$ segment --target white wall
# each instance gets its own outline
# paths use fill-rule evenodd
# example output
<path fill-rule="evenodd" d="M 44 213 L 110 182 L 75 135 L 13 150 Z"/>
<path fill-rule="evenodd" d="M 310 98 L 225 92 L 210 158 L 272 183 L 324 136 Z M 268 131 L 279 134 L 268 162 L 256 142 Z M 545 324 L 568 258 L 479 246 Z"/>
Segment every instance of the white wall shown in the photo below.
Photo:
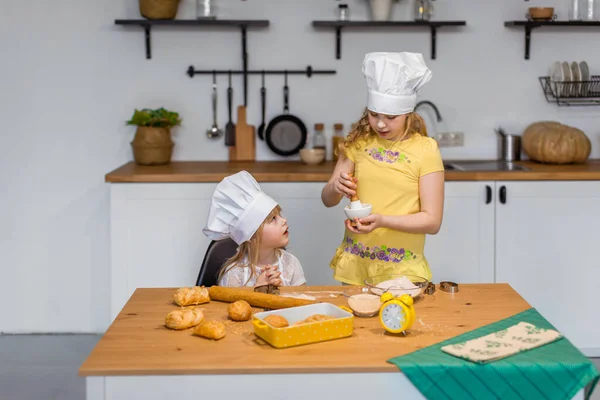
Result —
<path fill-rule="evenodd" d="M 103 182 L 104 174 L 131 159 L 130 145 L 134 129 L 123 124 L 135 108 L 164 106 L 181 112 L 185 125 L 175 131 L 175 160 L 226 160 L 226 150 L 221 141 L 208 141 L 204 132 L 210 122 L 210 76 L 191 79 L 184 73 L 191 63 L 198 68 L 240 68 L 240 33 L 234 29 L 215 30 L 156 28 L 152 34 L 153 60 L 145 60 L 143 30 L 113 25 L 114 18 L 138 18 L 137 0 L 89 1 L 61 0 L 6 3 L 0 16 L 0 41 L 2 50 L 0 104 L 3 123 L 0 211 L 0 332 L 95 332 L 108 314 L 108 185 Z M 428 31 L 393 29 L 378 33 L 350 29 L 343 33 L 342 59 L 336 61 L 333 30 L 314 31 L 310 22 L 315 19 L 332 19 L 337 2 L 330 0 L 222 0 L 221 16 L 235 18 L 265 18 L 271 20 L 270 28 L 249 32 L 250 68 L 335 68 L 336 76 L 290 77 L 291 111 L 311 126 L 315 122 L 351 124 L 364 107 L 364 82 L 359 68 L 366 51 L 422 51 L 435 76 L 420 97 L 437 103 L 446 123 L 441 129 L 465 131 L 465 148 L 443 149 L 447 158 L 492 158 L 497 154 L 493 127 L 499 123 L 515 134 L 535 120 L 556 119 L 583 129 L 593 140 L 593 157 L 600 156 L 600 114 L 597 108 L 559 108 L 544 101 L 537 78 L 556 60 L 588 60 L 593 73 L 600 73 L 597 30 L 569 29 L 539 29 L 533 32 L 531 61 L 524 61 L 523 30 L 504 28 L 503 20 L 521 19 L 528 5 L 555 5 L 560 16 L 566 16 L 566 1 L 544 2 L 540 0 L 501 2 L 470 0 L 436 0 L 436 19 L 467 19 L 467 28 L 440 28 L 438 36 L 438 60 L 429 60 L 430 38 Z M 282 77 L 268 77 L 268 118 L 282 111 Z M 249 122 L 259 125 L 259 76 L 250 79 Z M 366 13 L 365 0 L 349 0 L 352 18 L 363 19 Z M 401 0 L 395 11 L 395 19 L 410 19 L 410 0 Z M 178 18 L 194 18 L 194 1 L 182 0 Z M 220 79 L 219 122 L 225 124 L 225 80 Z M 276 159 L 263 142 L 258 145 L 258 159 Z M 235 103 L 241 102 L 241 77 L 235 77 Z"/>

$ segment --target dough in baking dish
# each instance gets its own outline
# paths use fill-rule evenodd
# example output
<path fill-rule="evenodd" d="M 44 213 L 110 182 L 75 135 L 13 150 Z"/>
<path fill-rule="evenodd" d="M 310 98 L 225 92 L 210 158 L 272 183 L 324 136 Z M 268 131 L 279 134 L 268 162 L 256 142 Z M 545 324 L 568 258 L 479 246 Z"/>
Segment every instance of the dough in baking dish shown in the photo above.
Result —
<path fill-rule="evenodd" d="M 319 322 L 329 320 L 334 318 L 332 317 L 327 315 L 321 314 L 316 314 L 310 316 L 303 320 L 294 323 L 294 325 L 298 325 L 310 323 L 315 322 Z"/>
<path fill-rule="evenodd" d="M 272 326 L 276 328 L 280 328 L 289 326 L 289 323 L 285 317 L 279 315 L 273 314 L 271 314 L 264 318 L 264 322 L 265 322 Z"/>

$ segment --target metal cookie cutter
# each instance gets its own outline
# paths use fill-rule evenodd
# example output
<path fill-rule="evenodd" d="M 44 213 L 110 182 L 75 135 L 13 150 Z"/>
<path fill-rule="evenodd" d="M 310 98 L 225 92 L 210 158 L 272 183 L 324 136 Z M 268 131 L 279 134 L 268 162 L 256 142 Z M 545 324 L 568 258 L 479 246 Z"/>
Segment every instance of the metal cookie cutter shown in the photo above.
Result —
<path fill-rule="evenodd" d="M 440 290 L 442 291 L 451 293 L 455 293 L 459 292 L 459 287 L 456 283 L 448 281 L 444 281 L 440 282 Z"/>
<path fill-rule="evenodd" d="M 279 287 L 275 285 L 267 284 L 268 285 L 263 285 L 255 287 L 254 291 L 263 293 L 279 295 L 280 293 Z"/>
<path fill-rule="evenodd" d="M 268 294 L 279 295 L 280 293 L 279 287 L 275 285 L 267 284 L 268 285 L 263 285 L 255 287 L 254 290 L 256 292 L 264 293 Z M 270 311 L 272 309 L 265 308 L 264 310 L 266 311 Z"/>
<path fill-rule="evenodd" d="M 430 282 L 425 289 L 425 294 L 429 295 L 433 295 L 436 289 L 434 284 Z"/>

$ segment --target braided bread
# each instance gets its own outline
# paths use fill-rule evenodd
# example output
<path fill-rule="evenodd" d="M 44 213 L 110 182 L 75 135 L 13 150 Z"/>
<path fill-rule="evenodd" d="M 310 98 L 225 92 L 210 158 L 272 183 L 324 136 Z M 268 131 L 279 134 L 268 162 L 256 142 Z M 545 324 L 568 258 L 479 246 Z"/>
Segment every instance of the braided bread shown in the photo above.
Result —
<path fill-rule="evenodd" d="M 165 327 L 176 330 L 181 330 L 190 328 L 199 324 L 204 320 L 204 312 L 197 307 L 191 307 L 172 311 L 168 313 L 165 319 Z"/>
<path fill-rule="evenodd" d="M 196 326 L 193 331 L 193 334 L 199 336 L 206 338 L 215 340 L 219 340 L 223 338 L 226 334 L 226 330 L 224 324 L 218 321 L 211 320 L 209 321 L 205 321 Z"/>
<path fill-rule="evenodd" d="M 184 306 L 197 305 L 210 302 L 209 290 L 202 286 L 189 287 L 191 288 L 186 287 L 177 289 L 173 296 L 175 303 L 180 306 Z"/>

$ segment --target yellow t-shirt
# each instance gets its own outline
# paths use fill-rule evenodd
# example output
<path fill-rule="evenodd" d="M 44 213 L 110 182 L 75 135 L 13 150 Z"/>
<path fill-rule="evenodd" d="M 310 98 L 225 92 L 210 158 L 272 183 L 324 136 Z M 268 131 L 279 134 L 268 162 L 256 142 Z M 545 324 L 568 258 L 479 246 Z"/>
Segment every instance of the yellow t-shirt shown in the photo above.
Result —
<path fill-rule="evenodd" d="M 406 215 L 420 212 L 419 178 L 430 173 L 444 170 L 442 159 L 437 143 L 434 139 L 415 134 L 406 140 L 397 142 L 382 139 L 375 135 L 359 142 L 346 149 L 347 157 L 355 163 L 354 173 L 358 180 L 357 194 L 361 201 L 372 205 L 372 213 L 384 215 Z M 387 274 L 409 274 L 431 279 L 431 274 L 428 263 L 424 255 L 425 234 L 406 233 L 386 228 L 379 228 L 367 234 L 355 234 L 346 229 L 343 241 L 338 248 L 330 264 L 336 280 L 350 284 L 363 285 L 366 278 L 373 276 Z"/>

